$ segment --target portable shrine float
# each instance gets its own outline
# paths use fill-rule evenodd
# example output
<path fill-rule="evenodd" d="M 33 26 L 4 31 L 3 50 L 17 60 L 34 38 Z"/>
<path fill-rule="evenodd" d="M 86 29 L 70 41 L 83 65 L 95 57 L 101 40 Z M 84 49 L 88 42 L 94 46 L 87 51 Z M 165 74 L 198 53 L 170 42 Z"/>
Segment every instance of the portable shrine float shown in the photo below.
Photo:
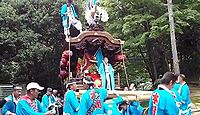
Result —
<path fill-rule="evenodd" d="M 109 19 L 107 12 L 102 8 L 101 9 L 100 4 L 97 0 L 94 4 L 87 3 L 85 14 L 86 12 L 85 18 L 88 24 L 87 30 L 82 31 L 82 25 L 80 21 L 77 16 L 75 9 L 72 3 L 72 1 L 68 1 L 67 4 L 63 5 L 61 9 L 62 24 L 64 28 L 64 33 L 66 36 L 66 41 L 62 55 L 60 63 L 60 72 L 59 76 L 63 83 L 71 79 L 75 80 L 78 86 L 79 91 L 78 95 L 80 95 L 85 91 L 82 91 L 83 87 L 82 83 L 82 79 L 86 76 L 90 76 L 95 82 L 96 86 L 101 87 L 103 81 L 100 76 L 98 70 L 100 65 L 103 61 L 103 57 L 107 57 L 110 63 L 114 68 L 117 63 L 122 61 L 122 65 L 125 71 L 126 78 L 127 84 L 129 87 L 124 61 L 127 57 L 123 54 L 122 47 L 125 42 L 120 39 L 114 39 L 111 34 L 103 30 L 105 29 L 101 26 L 100 21 L 105 22 Z M 121 91 L 120 82 L 120 77 L 116 70 L 114 73 L 115 79 L 111 81 L 115 81 L 115 90 L 118 90 L 118 93 L 124 97 L 131 96 L 135 99 L 143 95 L 150 95 L 152 92 L 145 92 L 141 91 L 139 92 L 125 91 Z M 109 92 L 111 96 L 114 92 Z M 111 79 L 114 77 L 110 78 Z"/>

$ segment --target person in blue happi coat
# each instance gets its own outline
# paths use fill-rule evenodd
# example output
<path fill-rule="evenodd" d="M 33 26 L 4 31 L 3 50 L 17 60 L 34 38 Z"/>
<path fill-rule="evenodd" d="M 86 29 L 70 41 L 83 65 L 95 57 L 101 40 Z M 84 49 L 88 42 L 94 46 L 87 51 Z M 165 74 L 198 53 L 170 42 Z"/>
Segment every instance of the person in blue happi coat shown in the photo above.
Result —
<path fill-rule="evenodd" d="M 22 87 L 14 85 L 13 86 L 13 90 L 12 94 L 5 98 L 5 100 L 7 100 L 2 109 L 2 115 L 15 115 L 16 111 L 16 106 L 19 100 L 21 95 Z"/>
<path fill-rule="evenodd" d="M 114 74 L 114 70 L 111 64 L 109 63 L 108 62 L 108 58 L 106 57 L 104 57 L 103 63 L 100 64 L 99 69 L 99 73 L 101 77 L 102 81 L 102 88 L 110 90 L 115 90 L 115 85 Z"/>
<path fill-rule="evenodd" d="M 42 104 L 43 107 L 47 109 L 52 105 L 56 102 L 55 101 L 52 95 L 53 90 L 51 89 L 53 88 L 47 88 L 46 94 L 43 95 L 41 104 Z"/>
<path fill-rule="evenodd" d="M 105 101 L 103 105 L 104 107 L 104 113 L 107 115 L 121 115 L 121 114 L 118 108 L 119 104 L 123 102 L 123 98 L 122 97 L 118 95 L 117 98 L 110 99 Z"/>
<path fill-rule="evenodd" d="M 180 83 L 177 81 L 179 80 L 177 80 L 174 85 L 173 88 L 174 90 L 178 91 L 179 87 L 180 87 Z"/>
<path fill-rule="evenodd" d="M 175 99 L 170 90 L 172 89 L 177 78 L 177 76 L 172 72 L 166 72 L 163 76 L 161 80 L 161 83 L 157 89 L 153 91 L 152 95 L 149 101 L 149 108 L 148 115 L 178 115 L 179 113 L 179 108 L 177 107 Z"/>
<path fill-rule="evenodd" d="M 76 84 L 76 82 L 72 80 L 71 80 L 67 83 L 66 88 L 69 90 L 65 93 L 64 102 L 63 111 L 63 115 L 76 115 L 78 114 L 79 106 L 80 104 L 78 99 L 76 95 L 75 96 L 76 87 L 77 89 Z"/>
<path fill-rule="evenodd" d="M 103 107 L 103 103 L 104 101 L 107 97 L 107 90 L 105 89 L 100 89 L 94 88 L 94 81 L 89 77 L 87 77 L 83 79 L 83 87 L 88 90 L 86 92 L 82 94 L 80 104 L 80 108 L 78 112 L 78 115 L 100 115 L 104 114 Z"/>
<path fill-rule="evenodd" d="M 180 84 L 180 86 L 178 90 L 179 95 L 180 93 L 181 100 L 180 111 L 181 115 L 191 115 L 191 102 L 190 95 L 190 91 L 189 87 L 186 82 L 186 78 L 185 75 L 181 74 L 178 76 L 178 80 Z"/>
<path fill-rule="evenodd" d="M 73 4 L 73 0 L 67 0 L 67 1 L 61 8 L 61 12 L 62 24 L 64 28 L 64 33 L 66 36 L 66 41 L 70 40 L 69 39 L 69 37 L 70 33 L 69 30 L 72 25 L 78 30 L 81 32 L 82 32 L 82 25 L 80 21 L 78 20 L 78 16 L 76 12 Z"/>
<path fill-rule="evenodd" d="M 16 107 L 16 115 L 53 115 L 51 111 L 48 111 L 45 107 L 44 109 L 40 102 L 36 99 L 38 97 L 39 91 L 39 90 L 43 90 L 44 88 L 45 87 L 41 87 L 38 83 L 34 82 L 30 82 L 27 86 L 27 88 L 26 86 L 27 91 L 26 95 L 22 96 L 19 101 Z"/>
<path fill-rule="evenodd" d="M 179 108 L 181 103 L 181 98 L 179 93 L 178 92 L 178 88 L 180 87 L 180 83 L 178 83 L 178 80 L 177 80 L 174 85 L 172 89 L 170 90 L 173 97 L 174 97 L 177 107 Z M 158 85 L 157 86 L 158 90 L 160 88 L 161 80 L 162 79 L 157 79 L 158 84 L 157 82 Z M 162 84 L 161 87 L 162 89 Z M 176 76 L 177 78 L 177 75 Z"/>
<path fill-rule="evenodd" d="M 141 106 L 139 101 L 134 101 L 129 103 L 129 102 L 125 100 L 118 106 L 120 107 L 118 107 L 121 113 L 121 115 L 142 115 L 144 111 L 144 108 Z"/>

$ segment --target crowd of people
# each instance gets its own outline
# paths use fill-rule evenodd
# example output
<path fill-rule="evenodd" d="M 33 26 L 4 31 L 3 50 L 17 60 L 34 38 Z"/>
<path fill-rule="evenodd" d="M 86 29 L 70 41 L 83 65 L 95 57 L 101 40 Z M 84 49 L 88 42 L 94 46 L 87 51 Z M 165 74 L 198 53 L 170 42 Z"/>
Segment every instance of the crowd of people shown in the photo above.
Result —
<path fill-rule="evenodd" d="M 22 87 L 17 85 L 13 86 L 13 90 L 12 94 L 6 97 L 5 100 L 6 101 L 1 111 L 2 115 L 115 115 L 113 114 L 122 115 L 142 115 L 145 109 L 141 106 L 139 101 L 133 101 L 123 100 L 122 96 L 117 93 L 117 91 L 113 91 L 114 95 L 108 95 L 107 91 L 109 90 L 103 87 L 101 88 L 96 87 L 93 79 L 89 77 L 85 77 L 83 80 L 83 86 L 86 91 L 81 95 L 80 100 L 76 94 L 77 87 L 76 85 L 76 81 L 70 80 L 66 83 L 66 91 L 62 99 L 57 90 L 51 88 L 47 88 L 45 93 L 42 97 L 41 101 L 38 100 L 38 95 L 41 90 L 44 90 L 44 87 L 41 87 L 37 82 L 31 82 L 27 84 L 26 89 L 26 94 L 21 96 Z M 186 78 L 184 74 L 177 75 L 172 72 L 166 72 L 160 80 L 159 78 L 159 83 L 157 87 L 153 92 L 151 97 L 149 101 L 148 110 L 148 115 L 191 115 L 191 106 L 190 93 L 189 88 L 186 82 Z"/>
<path fill-rule="evenodd" d="M 156 90 L 154 90 L 151 97 L 149 101 L 149 109 L 148 114 L 151 115 L 191 115 L 191 107 L 190 92 L 189 88 L 186 82 L 186 78 L 184 74 L 177 75 L 172 72 L 167 72 L 163 75 L 162 79 L 159 79 L 159 84 Z"/>
<path fill-rule="evenodd" d="M 108 89 L 102 88 L 97 88 L 95 85 L 94 80 L 89 77 L 87 77 L 83 79 L 83 87 L 87 90 L 82 95 L 80 99 L 80 101 L 75 92 L 77 88 L 76 86 L 76 82 L 72 80 L 68 81 L 66 85 L 66 89 L 67 89 L 66 93 L 64 94 L 64 98 L 63 100 L 58 98 L 57 94 L 57 90 L 52 90 L 52 88 L 48 88 L 47 87 L 46 92 L 42 97 L 41 102 L 37 99 L 38 97 L 39 92 L 45 88 L 41 87 L 38 83 L 34 82 L 30 82 L 26 87 L 26 93 L 25 95 L 21 95 L 22 89 L 22 87 L 18 86 L 14 86 L 13 89 L 13 93 L 7 97 L 5 98 L 6 102 L 3 107 L 2 110 L 2 114 L 5 115 L 115 115 L 113 114 L 122 115 L 142 115 L 144 108 L 140 106 L 140 103 L 136 101 L 134 102 L 128 102 L 127 100 L 123 100 L 123 99 L 120 95 L 115 92 L 115 95 L 108 95 L 107 90 Z M 62 106 L 57 106 L 60 104 Z"/>

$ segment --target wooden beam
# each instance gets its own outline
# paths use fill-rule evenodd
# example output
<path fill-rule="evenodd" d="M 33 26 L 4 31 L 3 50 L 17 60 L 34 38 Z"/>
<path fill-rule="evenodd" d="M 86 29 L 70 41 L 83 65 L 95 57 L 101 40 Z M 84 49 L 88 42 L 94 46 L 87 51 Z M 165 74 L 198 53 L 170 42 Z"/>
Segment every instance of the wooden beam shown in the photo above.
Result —
<path fill-rule="evenodd" d="M 151 96 L 152 92 L 153 91 L 121 91 L 117 90 L 117 91 L 112 92 L 114 91 L 108 91 L 108 94 L 109 96 L 119 94 L 124 100 L 128 100 L 127 99 L 132 101 L 137 100 L 149 100 Z M 83 93 L 87 91 L 85 90 L 79 90 L 79 92 L 76 92 L 77 97 L 79 97 L 80 98 Z"/>

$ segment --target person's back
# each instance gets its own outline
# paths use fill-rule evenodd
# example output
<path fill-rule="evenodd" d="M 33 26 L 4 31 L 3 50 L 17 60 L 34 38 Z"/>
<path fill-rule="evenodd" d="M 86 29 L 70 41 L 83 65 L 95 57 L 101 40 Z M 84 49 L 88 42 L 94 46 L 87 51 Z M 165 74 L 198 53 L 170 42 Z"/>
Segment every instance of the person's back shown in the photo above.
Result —
<path fill-rule="evenodd" d="M 103 103 L 104 101 L 107 97 L 107 90 L 105 89 L 90 89 L 88 90 L 81 96 L 80 109 L 78 113 L 78 115 L 84 115 L 88 114 L 93 115 L 99 115 L 104 114 L 103 109 Z"/>
<path fill-rule="evenodd" d="M 74 91 L 72 90 L 68 90 L 65 95 L 65 97 L 63 109 L 63 113 L 65 114 L 69 113 L 67 114 L 76 115 L 78 114 L 79 104 L 79 103 Z"/>
<path fill-rule="evenodd" d="M 173 96 L 171 91 L 170 91 L 173 87 L 176 80 L 177 80 L 177 76 L 172 72 L 166 72 L 163 76 L 160 82 L 162 82 L 161 83 L 156 90 L 154 90 L 151 97 L 149 101 L 149 108 L 148 115 L 178 115 L 179 113 L 179 109 L 176 104 L 175 99 Z"/>
<path fill-rule="evenodd" d="M 122 101 L 123 103 L 123 100 L 121 96 L 116 97 L 118 98 L 113 98 L 112 100 L 108 100 L 108 102 L 106 99 L 106 103 L 105 101 L 103 105 L 104 107 L 104 111 L 106 115 L 121 115 L 120 111 L 118 110 L 118 106 Z"/>
<path fill-rule="evenodd" d="M 149 115 L 156 115 L 154 114 L 161 115 L 178 115 L 178 113 L 179 111 L 177 106 L 176 105 L 175 100 L 171 93 L 161 88 L 157 89 L 153 92 L 151 99 L 150 97 L 149 106 Z"/>

